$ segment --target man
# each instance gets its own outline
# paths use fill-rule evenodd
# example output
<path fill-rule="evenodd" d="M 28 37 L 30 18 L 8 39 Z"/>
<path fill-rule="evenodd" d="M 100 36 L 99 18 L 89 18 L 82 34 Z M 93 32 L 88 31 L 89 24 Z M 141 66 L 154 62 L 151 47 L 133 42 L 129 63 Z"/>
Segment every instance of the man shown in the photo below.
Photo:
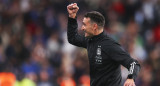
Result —
<path fill-rule="evenodd" d="M 74 3 L 69 5 L 68 4 L 67 9 L 69 14 L 68 21 L 68 27 L 67 31 L 68 39 L 69 43 L 81 47 L 86 48 L 88 52 L 89 61 L 90 69 L 90 76 L 91 80 L 90 82 L 91 86 L 122 86 L 122 82 L 121 69 L 120 65 L 122 65 L 128 69 L 129 71 L 129 73 L 126 81 L 124 84 L 124 86 L 135 86 L 134 80 L 135 80 L 139 72 L 140 68 L 139 62 L 130 57 L 130 55 L 125 52 L 118 43 L 111 39 L 111 38 L 104 34 L 103 29 L 105 22 L 103 15 L 98 12 L 94 11 L 92 12 L 88 12 L 84 17 L 83 22 L 82 29 L 85 33 L 85 37 L 82 36 L 77 33 L 77 29 L 78 25 L 77 24 L 76 15 L 79 9 L 79 8 L 76 3 Z"/>

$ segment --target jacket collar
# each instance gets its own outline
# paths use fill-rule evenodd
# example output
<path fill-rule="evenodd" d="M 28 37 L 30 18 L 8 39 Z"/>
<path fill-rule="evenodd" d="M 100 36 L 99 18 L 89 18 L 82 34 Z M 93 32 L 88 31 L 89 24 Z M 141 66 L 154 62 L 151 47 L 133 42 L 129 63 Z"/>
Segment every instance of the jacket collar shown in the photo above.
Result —
<path fill-rule="evenodd" d="M 89 38 L 90 41 L 94 41 L 100 39 L 104 36 L 104 31 L 98 35 L 92 36 L 94 37 Z"/>

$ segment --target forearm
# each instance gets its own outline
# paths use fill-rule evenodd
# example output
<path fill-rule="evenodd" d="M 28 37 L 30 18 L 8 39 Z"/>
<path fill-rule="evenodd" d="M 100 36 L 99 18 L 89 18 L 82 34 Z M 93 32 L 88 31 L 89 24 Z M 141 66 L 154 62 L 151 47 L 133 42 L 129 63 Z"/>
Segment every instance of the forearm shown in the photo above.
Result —
<path fill-rule="evenodd" d="M 77 21 L 76 19 L 72 18 L 69 17 L 68 20 L 68 24 L 67 31 L 68 41 L 69 43 L 77 46 L 80 47 L 86 48 L 87 47 L 87 43 L 85 42 L 87 42 L 85 38 L 85 37 L 82 36 L 78 34 L 78 29 L 77 31 L 78 26 Z"/>
<path fill-rule="evenodd" d="M 130 64 L 128 77 L 126 78 L 130 79 L 134 79 L 135 82 L 136 77 L 137 77 L 140 70 L 140 63 L 139 65 L 138 61 L 134 60 L 136 61 L 134 61 Z"/>
<path fill-rule="evenodd" d="M 68 17 L 68 20 L 67 33 L 69 43 L 73 44 L 75 37 L 75 36 L 77 33 L 77 27 L 78 27 L 76 19 L 75 19 Z"/>

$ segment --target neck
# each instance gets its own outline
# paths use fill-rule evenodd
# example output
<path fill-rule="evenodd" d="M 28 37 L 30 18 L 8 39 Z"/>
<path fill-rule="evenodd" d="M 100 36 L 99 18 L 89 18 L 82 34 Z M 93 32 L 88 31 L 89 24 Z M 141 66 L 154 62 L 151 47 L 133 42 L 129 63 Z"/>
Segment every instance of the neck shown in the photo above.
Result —
<path fill-rule="evenodd" d="M 94 33 L 94 35 L 98 35 L 103 32 L 103 28 L 102 28 L 98 30 Z"/>
<path fill-rule="evenodd" d="M 101 30 L 97 30 L 94 32 L 92 33 L 94 34 L 89 34 L 91 35 L 86 37 L 89 38 L 90 38 L 100 34 L 103 32 L 103 28 L 99 29 Z"/>

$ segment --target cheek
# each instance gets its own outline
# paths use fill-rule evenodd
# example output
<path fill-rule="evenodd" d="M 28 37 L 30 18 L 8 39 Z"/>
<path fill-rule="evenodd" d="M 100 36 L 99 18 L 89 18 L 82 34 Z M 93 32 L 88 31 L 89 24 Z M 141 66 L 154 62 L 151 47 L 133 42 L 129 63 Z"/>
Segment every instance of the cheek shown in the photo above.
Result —
<path fill-rule="evenodd" d="M 86 32 L 90 32 L 89 28 L 87 26 L 85 30 Z"/>
<path fill-rule="evenodd" d="M 87 31 L 90 31 L 91 29 L 91 27 L 89 26 L 87 26 L 85 27 Z"/>
<path fill-rule="evenodd" d="M 86 25 L 85 27 L 84 25 L 84 29 L 86 33 L 90 33 L 91 35 L 92 31 L 92 27 L 90 25 Z"/>
<path fill-rule="evenodd" d="M 88 30 L 91 34 L 92 32 L 93 31 L 91 26 L 90 27 L 89 25 Z"/>

